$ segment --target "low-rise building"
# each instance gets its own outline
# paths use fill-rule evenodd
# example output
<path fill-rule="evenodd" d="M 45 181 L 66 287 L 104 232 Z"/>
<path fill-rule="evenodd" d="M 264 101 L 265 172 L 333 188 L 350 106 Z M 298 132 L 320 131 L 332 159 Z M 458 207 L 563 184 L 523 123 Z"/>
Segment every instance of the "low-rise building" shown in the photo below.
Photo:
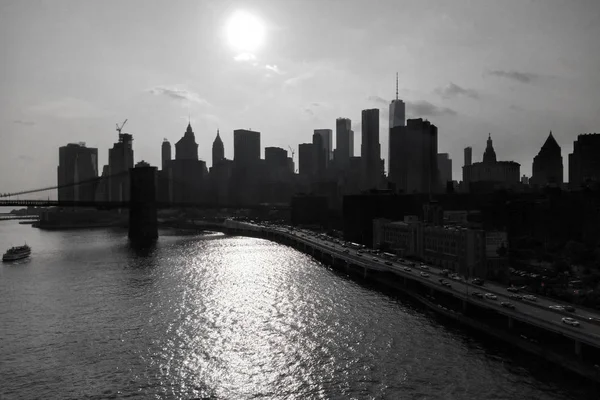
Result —
<path fill-rule="evenodd" d="M 404 221 L 394 221 L 383 219 L 374 219 L 373 224 L 373 247 L 382 249 L 402 257 L 414 257 L 430 264 L 454 271 L 464 276 L 485 278 L 487 274 L 486 259 L 486 239 L 484 230 L 452 226 L 439 226 L 420 223 L 415 216 L 407 216 Z"/>

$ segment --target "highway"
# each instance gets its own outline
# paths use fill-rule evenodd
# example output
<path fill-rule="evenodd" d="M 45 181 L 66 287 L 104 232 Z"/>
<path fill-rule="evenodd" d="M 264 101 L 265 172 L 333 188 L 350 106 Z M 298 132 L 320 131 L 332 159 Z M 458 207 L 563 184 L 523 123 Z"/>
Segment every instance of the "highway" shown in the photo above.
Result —
<path fill-rule="evenodd" d="M 442 275 L 442 269 L 428 264 L 428 270 L 421 269 L 418 265 L 414 267 L 398 262 L 393 262 L 389 265 L 385 264 L 385 260 L 366 251 L 361 256 L 357 255 L 357 251 L 348 248 L 330 238 L 324 239 L 314 232 L 275 227 L 266 227 L 254 224 L 249 224 L 264 229 L 268 229 L 304 242 L 314 247 L 333 254 L 338 258 L 344 258 L 350 260 L 354 264 L 373 270 L 390 270 L 401 276 L 411 277 L 439 291 L 450 293 L 455 296 L 477 305 L 495 310 L 516 320 L 527 322 L 564 335 L 596 347 L 600 347 L 600 324 L 587 322 L 587 317 L 592 317 L 600 319 L 600 313 L 594 313 L 578 310 L 574 313 L 550 309 L 549 306 L 559 304 L 554 300 L 538 296 L 536 302 L 509 298 L 513 293 L 507 291 L 505 286 L 496 283 L 486 282 L 484 287 L 461 281 L 453 280 Z M 580 327 L 574 327 L 561 322 L 564 315 L 577 319 L 580 323 Z M 484 299 L 472 296 L 472 292 L 491 293 L 497 296 L 497 300 Z M 500 302 L 509 302 L 516 306 L 514 310 L 501 306 Z M 438 282 L 442 277 L 451 284 L 450 288 L 443 286 Z M 427 272 L 431 277 L 421 277 L 420 272 Z M 405 266 L 411 268 L 411 272 L 404 270 Z"/>

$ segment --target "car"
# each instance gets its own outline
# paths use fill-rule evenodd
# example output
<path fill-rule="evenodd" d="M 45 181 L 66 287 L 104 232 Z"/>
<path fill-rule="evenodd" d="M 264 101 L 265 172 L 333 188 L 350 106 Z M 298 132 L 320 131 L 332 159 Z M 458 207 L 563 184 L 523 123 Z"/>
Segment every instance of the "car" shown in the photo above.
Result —
<path fill-rule="evenodd" d="M 420 264 L 420 268 L 424 270 L 429 270 L 429 267 L 426 265 L 422 264 L 421 266 Z"/>
<path fill-rule="evenodd" d="M 501 306 L 506 307 L 504 308 L 515 309 L 515 307 L 512 303 L 506 302 L 501 302 Z"/>
<path fill-rule="evenodd" d="M 531 295 L 526 295 L 522 297 L 524 298 L 522 299 L 534 302 L 538 301 L 537 300 L 537 298 L 535 296 Z"/>
<path fill-rule="evenodd" d="M 518 288 L 514 287 L 510 287 L 506 289 L 506 290 L 510 292 L 517 293 L 519 291 Z"/>
<path fill-rule="evenodd" d="M 478 278 L 476 278 L 472 280 L 471 283 L 475 285 L 483 286 L 484 285 L 484 281 Z"/>
<path fill-rule="evenodd" d="M 423 277 L 428 278 L 430 275 L 429 274 L 425 272 L 422 272 L 419 274 Z"/>
<path fill-rule="evenodd" d="M 599 325 L 600 325 L 600 318 L 592 317 L 587 317 L 587 321 L 591 323 L 593 323 Z"/>
<path fill-rule="evenodd" d="M 442 285 L 447 287 L 450 288 L 451 288 L 451 284 L 449 282 L 445 281 L 441 283 L 443 284 Z"/>
<path fill-rule="evenodd" d="M 349 253 L 349 249 L 345 249 L 344 252 L 345 253 Z"/>
<path fill-rule="evenodd" d="M 523 296 L 521 296 L 523 295 L 513 294 L 509 296 L 512 299 L 519 300 L 523 300 Z"/>
<path fill-rule="evenodd" d="M 563 319 L 562 317 L 562 322 L 569 325 L 576 327 L 577 327 L 580 325 L 578 321 L 572 318 L 568 317 L 564 317 Z"/>
<path fill-rule="evenodd" d="M 357 252 L 356 255 L 360 257 L 362 257 L 362 254 L 359 252 Z"/>
<path fill-rule="evenodd" d="M 560 305 L 550 305 L 549 308 L 553 310 L 560 311 L 564 311 L 564 307 Z"/>
<path fill-rule="evenodd" d="M 574 313 L 575 312 L 575 308 L 569 305 L 564 306 L 564 308 L 565 311 Z"/>
<path fill-rule="evenodd" d="M 403 271 L 411 272 L 412 271 L 411 268 L 407 267 L 402 268 L 405 270 Z"/>
<path fill-rule="evenodd" d="M 393 263 L 389 261 L 385 261 L 385 264 L 389 266 L 393 265 L 391 264 Z"/>
<path fill-rule="evenodd" d="M 495 300 L 497 300 L 497 296 L 491 293 L 486 293 L 485 296 L 486 299 Z"/>
<path fill-rule="evenodd" d="M 373 257 L 372 260 L 376 262 L 378 262 L 378 259 L 375 257 Z"/>
<path fill-rule="evenodd" d="M 482 293 L 478 292 L 472 292 L 472 296 L 482 298 L 484 297 Z"/>

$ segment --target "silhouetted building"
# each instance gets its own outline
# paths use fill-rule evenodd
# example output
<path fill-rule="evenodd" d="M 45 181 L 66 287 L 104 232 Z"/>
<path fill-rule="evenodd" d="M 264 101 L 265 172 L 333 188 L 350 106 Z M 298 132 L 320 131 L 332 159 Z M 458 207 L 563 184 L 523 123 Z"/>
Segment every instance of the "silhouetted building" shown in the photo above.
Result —
<path fill-rule="evenodd" d="M 230 203 L 230 195 L 229 191 L 230 187 L 230 182 L 233 170 L 233 160 L 223 159 L 211 168 L 209 176 L 210 178 L 210 201 L 223 205 Z"/>
<path fill-rule="evenodd" d="M 351 129 L 351 120 L 347 118 L 336 118 L 336 148 L 334 152 L 334 160 L 337 167 L 342 170 L 346 169 L 349 164 L 349 160 L 353 155 L 354 140 L 353 139 L 353 132 Z"/>
<path fill-rule="evenodd" d="M 190 123 L 189 122 L 183 137 L 175 144 L 175 152 L 176 150 L 175 159 L 178 160 L 182 160 L 187 159 L 194 160 L 198 160 L 198 145 L 195 141 L 195 136 Z"/>
<path fill-rule="evenodd" d="M 323 136 L 315 131 L 312 138 L 313 142 L 313 151 L 315 151 L 315 155 L 316 167 L 315 174 L 318 179 L 322 179 L 325 175 L 326 170 L 327 166 L 327 150 L 323 143 Z"/>
<path fill-rule="evenodd" d="M 293 174 L 296 172 L 295 169 L 295 164 L 292 157 L 288 157 L 287 162 L 287 166 L 290 172 Z"/>
<path fill-rule="evenodd" d="M 217 135 L 213 143 L 212 150 L 212 167 L 214 167 L 219 164 L 219 163 L 225 159 L 224 150 L 224 146 L 219 134 L 219 130 L 217 130 Z"/>
<path fill-rule="evenodd" d="M 175 159 L 167 162 L 164 171 L 158 174 L 158 183 L 159 199 L 177 203 L 196 203 L 205 200 L 208 195 L 205 192 L 206 187 L 205 180 L 208 174 L 208 170 L 204 161 L 198 159 L 198 145 L 195 141 L 195 136 L 190 123 L 188 125 L 183 137 L 175 145 L 176 152 Z"/>
<path fill-rule="evenodd" d="M 563 164 L 562 160 L 561 149 L 552 134 L 552 131 L 541 148 L 537 156 L 534 157 L 532 170 L 531 185 L 541 186 L 552 185 L 556 185 L 561 186 L 563 182 Z"/>
<path fill-rule="evenodd" d="M 569 185 L 571 189 L 579 189 L 583 185 L 594 182 L 596 183 L 600 182 L 600 134 L 595 133 L 593 134 L 586 134 L 578 135 L 577 139 L 574 143 L 573 148 L 573 153 L 569 154 Z"/>
<path fill-rule="evenodd" d="M 381 156 L 379 136 L 379 109 L 362 110 L 362 132 L 361 157 L 363 164 L 363 169 L 362 186 L 364 189 L 379 188 L 381 185 L 381 181 L 383 173 L 381 161 Z"/>
<path fill-rule="evenodd" d="M 108 182 L 108 200 L 117 202 L 122 201 L 129 201 L 130 197 L 130 186 L 129 171 L 134 165 L 132 142 L 133 139 L 131 134 L 123 133 L 119 133 L 119 142 L 114 144 L 112 149 L 109 149 Z"/>
<path fill-rule="evenodd" d="M 238 130 L 234 130 L 234 162 L 236 166 L 246 166 L 258 164 L 261 156 L 260 139 L 260 132 L 248 130 L 240 129 Z"/>
<path fill-rule="evenodd" d="M 398 191 L 406 193 L 433 193 L 443 191 L 440 185 L 437 160 L 438 148 L 437 127 L 429 122 L 420 119 L 408 119 L 406 127 L 398 126 L 391 129 L 390 138 L 393 142 L 395 161 L 390 164 L 390 175 L 389 179 L 396 187 Z"/>
<path fill-rule="evenodd" d="M 171 145 L 169 141 L 165 138 L 162 144 L 161 149 L 161 168 L 164 169 L 168 161 L 172 159 L 171 149 Z"/>
<path fill-rule="evenodd" d="M 298 195 L 291 198 L 291 221 L 292 225 L 328 227 L 328 206 L 327 197 L 323 196 L 305 195 Z"/>
<path fill-rule="evenodd" d="M 405 126 L 405 103 L 398 98 L 398 74 L 396 74 L 396 95 L 395 99 L 391 101 L 389 109 L 389 130 L 395 127 L 400 126 Z"/>
<path fill-rule="evenodd" d="M 472 148 L 470 147 L 466 147 L 464 150 L 464 166 L 470 166 L 472 163 Z"/>
<path fill-rule="evenodd" d="M 483 157 L 483 161 L 463 166 L 463 183 L 465 191 L 472 192 L 486 192 L 501 188 L 505 189 L 514 187 L 520 183 L 520 164 L 512 161 L 497 161 L 496 155 L 490 134 L 487 141 L 487 145 Z"/>
<path fill-rule="evenodd" d="M 275 147 L 265 147 L 265 159 L 267 168 L 286 168 L 288 162 L 287 151 L 281 148 Z"/>
<path fill-rule="evenodd" d="M 84 143 L 70 144 L 59 148 L 59 165 L 57 169 L 58 181 L 58 201 L 93 201 L 95 198 L 97 182 L 93 182 L 77 185 L 75 183 L 88 181 L 98 177 L 97 148 L 86 148 Z M 72 186 L 60 187 L 66 185 Z"/>
<path fill-rule="evenodd" d="M 439 175 L 440 182 L 442 187 L 446 187 L 447 183 L 452 181 L 452 161 L 449 157 L 449 153 L 441 153 L 437 155 L 437 159 Z"/>
<path fill-rule="evenodd" d="M 299 170 L 299 174 L 305 177 L 312 177 L 316 175 L 317 167 L 317 150 L 314 144 L 310 143 L 304 143 L 299 145 L 298 156 Z"/>
<path fill-rule="evenodd" d="M 521 184 L 525 185 L 529 185 L 530 181 L 529 177 L 528 177 L 525 175 L 524 174 L 521 178 Z"/>
<path fill-rule="evenodd" d="M 314 129 L 314 134 L 320 135 L 322 139 L 321 141 L 322 147 L 325 152 L 325 168 L 328 168 L 330 160 L 333 158 L 332 129 Z"/>

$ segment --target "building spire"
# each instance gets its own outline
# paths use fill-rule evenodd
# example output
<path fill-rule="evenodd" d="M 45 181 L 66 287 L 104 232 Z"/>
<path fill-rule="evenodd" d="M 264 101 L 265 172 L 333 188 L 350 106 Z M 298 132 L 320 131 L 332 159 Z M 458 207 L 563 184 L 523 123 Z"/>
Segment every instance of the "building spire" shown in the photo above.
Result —
<path fill-rule="evenodd" d="M 398 71 L 396 74 L 396 100 L 398 100 Z"/>

